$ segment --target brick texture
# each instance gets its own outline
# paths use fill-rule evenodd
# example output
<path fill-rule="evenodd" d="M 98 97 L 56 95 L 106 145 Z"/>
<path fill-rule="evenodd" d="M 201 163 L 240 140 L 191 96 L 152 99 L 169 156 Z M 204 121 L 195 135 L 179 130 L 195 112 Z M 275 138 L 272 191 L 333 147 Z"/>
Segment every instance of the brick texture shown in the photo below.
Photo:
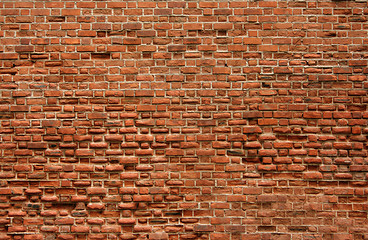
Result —
<path fill-rule="evenodd" d="M 79 1 L 57 0 L 15 1 L 1 0 L 0 8 L 0 240 L 92 240 L 123 239 L 179 240 L 202 239 L 218 240 L 289 239 L 297 240 L 318 239 L 335 240 L 368 239 L 368 160 L 367 156 L 368 22 L 368 1 L 345 0 L 211 1 L 117 1 L 107 0 Z"/>

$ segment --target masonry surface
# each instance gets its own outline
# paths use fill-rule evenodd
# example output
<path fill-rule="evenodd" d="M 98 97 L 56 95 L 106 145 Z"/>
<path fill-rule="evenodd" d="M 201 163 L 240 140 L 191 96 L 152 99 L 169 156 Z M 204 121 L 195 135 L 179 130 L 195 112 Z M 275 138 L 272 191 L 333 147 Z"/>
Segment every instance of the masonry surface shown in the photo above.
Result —
<path fill-rule="evenodd" d="M 323 0 L 315 1 L 241 1 L 237 2 L 169 1 L 11 1 L 1 0 L 0 9 L 0 240 L 48 240 L 117 239 L 186 240 L 319 239 L 330 240 L 368 239 L 367 200 L 368 195 L 367 118 L 368 5 L 366 1 Z"/>

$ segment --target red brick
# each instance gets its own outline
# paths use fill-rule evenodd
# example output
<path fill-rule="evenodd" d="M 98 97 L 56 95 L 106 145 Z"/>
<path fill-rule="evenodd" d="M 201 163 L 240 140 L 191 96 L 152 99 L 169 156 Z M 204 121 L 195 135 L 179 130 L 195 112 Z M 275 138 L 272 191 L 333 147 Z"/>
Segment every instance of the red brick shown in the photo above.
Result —
<path fill-rule="evenodd" d="M 123 218 L 118 220 L 119 224 L 128 225 L 133 225 L 137 222 L 136 221 L 135 219 L 127 218 Z"/>
<path fill-rule="evenodd" d="M 97 203 L 89 203 L 87 206 L 88 209 L 99 210 L 105 209 L 105 204 Z"/>
<path fill-rule="evenodd" d="M 149 235 L 149 239 L 152 240 L 165 240 L 169 239 L 169 235 L 167 233 L 163 232 L 158 232 L 154 233 L 150 233 Z"/>
<path fill-rule="evenodd" d="M 195 225 L 194 227 L 194 231 L 199 232 L 210 232 L 214 231 L 214 226 L 210 225 Z"/>
<path fill-rule="evenodd" d="M 105 188 L 91 187 L 87 189 L 87 193 L 91 195 L 104 195 L 108 192 L 107 191 Z"/>
<path fill-rule="evenodd" d="M 76 156 L 82 157 L 85 156 L 93 156 L 94 152 L 93 150 L 85 149 L 77 149 L 76 152 Z"/>
<path fill-rule="evenodd" d="M 89 231 L 89 227 L 87 226 L 72 226 L 71 228 L 71 232 L 82 233 L 88 233 Z"/>
<path fill-rule="evenodd" d="M 18 59 L 18 54 L 16 53 L 0 53 L 0 60 L 14 60 Z"/>
<path fill-rule="evenodd" d="M 1 239 L 36 239 L 53 238 L 63 240 L 81 239 L 104 240 L 118 237 L 126 240 L 143 239 L 286 239 L 365 239 L 367 211 L 366 203 L 368 171 L 366 146 L 368 129 L 367 96 L 367 4 L 363 1 L 167 1 L 61 1 L 4 1 L 0 3 L 1 38 L 0 55 L 1 102 L 0 107 L 0 177 Z"/>
<path fill-rule="evenodd" d="M 63 16 L 73 16 L 80 15 L 80 9 L 62 9 L 61 12 Z"/>
<path fill-rule="evenodd" d="M 321 173 L 319 172 L 305 172 L 303 175 L 304 178 L 307 179 L 322 179 L 323 177 Z"/>
<path fill-rule="evenodd" d="M 201 23 L 185 23 L 183 27 L 186 30 L 202 30 L 203 26 Z"/>
<path fill-rule="evenodd" d="M 217 30 L 228 30 L 233 28 L 233 24 L 231 23 L 215 23 L 214 25 L 214 29 Z"/>

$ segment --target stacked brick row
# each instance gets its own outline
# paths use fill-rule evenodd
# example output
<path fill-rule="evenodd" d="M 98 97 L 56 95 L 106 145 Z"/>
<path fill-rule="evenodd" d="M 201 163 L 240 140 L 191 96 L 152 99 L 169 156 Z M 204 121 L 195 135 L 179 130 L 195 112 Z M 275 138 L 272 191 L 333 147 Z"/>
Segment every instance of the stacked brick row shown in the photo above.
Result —
<path fill-rule="evenodd" d="M 149 239 L 153 240 L 228 239 L 332 239 L 337 240 L 368 239 L 367 205 L 368 189 L 367 127 L 368 19 L 368 5 L 366 1 L 325 0 L 291 1 L 141 1 L 4 1 L 0 6 L 0 240 Z"/>

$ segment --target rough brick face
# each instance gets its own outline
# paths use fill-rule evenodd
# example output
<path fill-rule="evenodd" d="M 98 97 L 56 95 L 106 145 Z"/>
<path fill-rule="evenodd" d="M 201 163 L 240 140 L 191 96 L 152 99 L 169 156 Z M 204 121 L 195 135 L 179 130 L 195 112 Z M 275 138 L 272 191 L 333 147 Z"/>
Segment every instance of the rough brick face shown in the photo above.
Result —
<path fill-rule="evenodd" d="M 216 240 L 285 239 L 368 239 L 367 206 L 368 188 L 367 124 L 368 54 L 368 5 L 366 1 L 352 0 L 203 1 L 53 1 L 20 1 L 2 0 L 0 7 L 0 240 L 31 240 L 130 239 L 173 240 L 204 239 Z"/>

